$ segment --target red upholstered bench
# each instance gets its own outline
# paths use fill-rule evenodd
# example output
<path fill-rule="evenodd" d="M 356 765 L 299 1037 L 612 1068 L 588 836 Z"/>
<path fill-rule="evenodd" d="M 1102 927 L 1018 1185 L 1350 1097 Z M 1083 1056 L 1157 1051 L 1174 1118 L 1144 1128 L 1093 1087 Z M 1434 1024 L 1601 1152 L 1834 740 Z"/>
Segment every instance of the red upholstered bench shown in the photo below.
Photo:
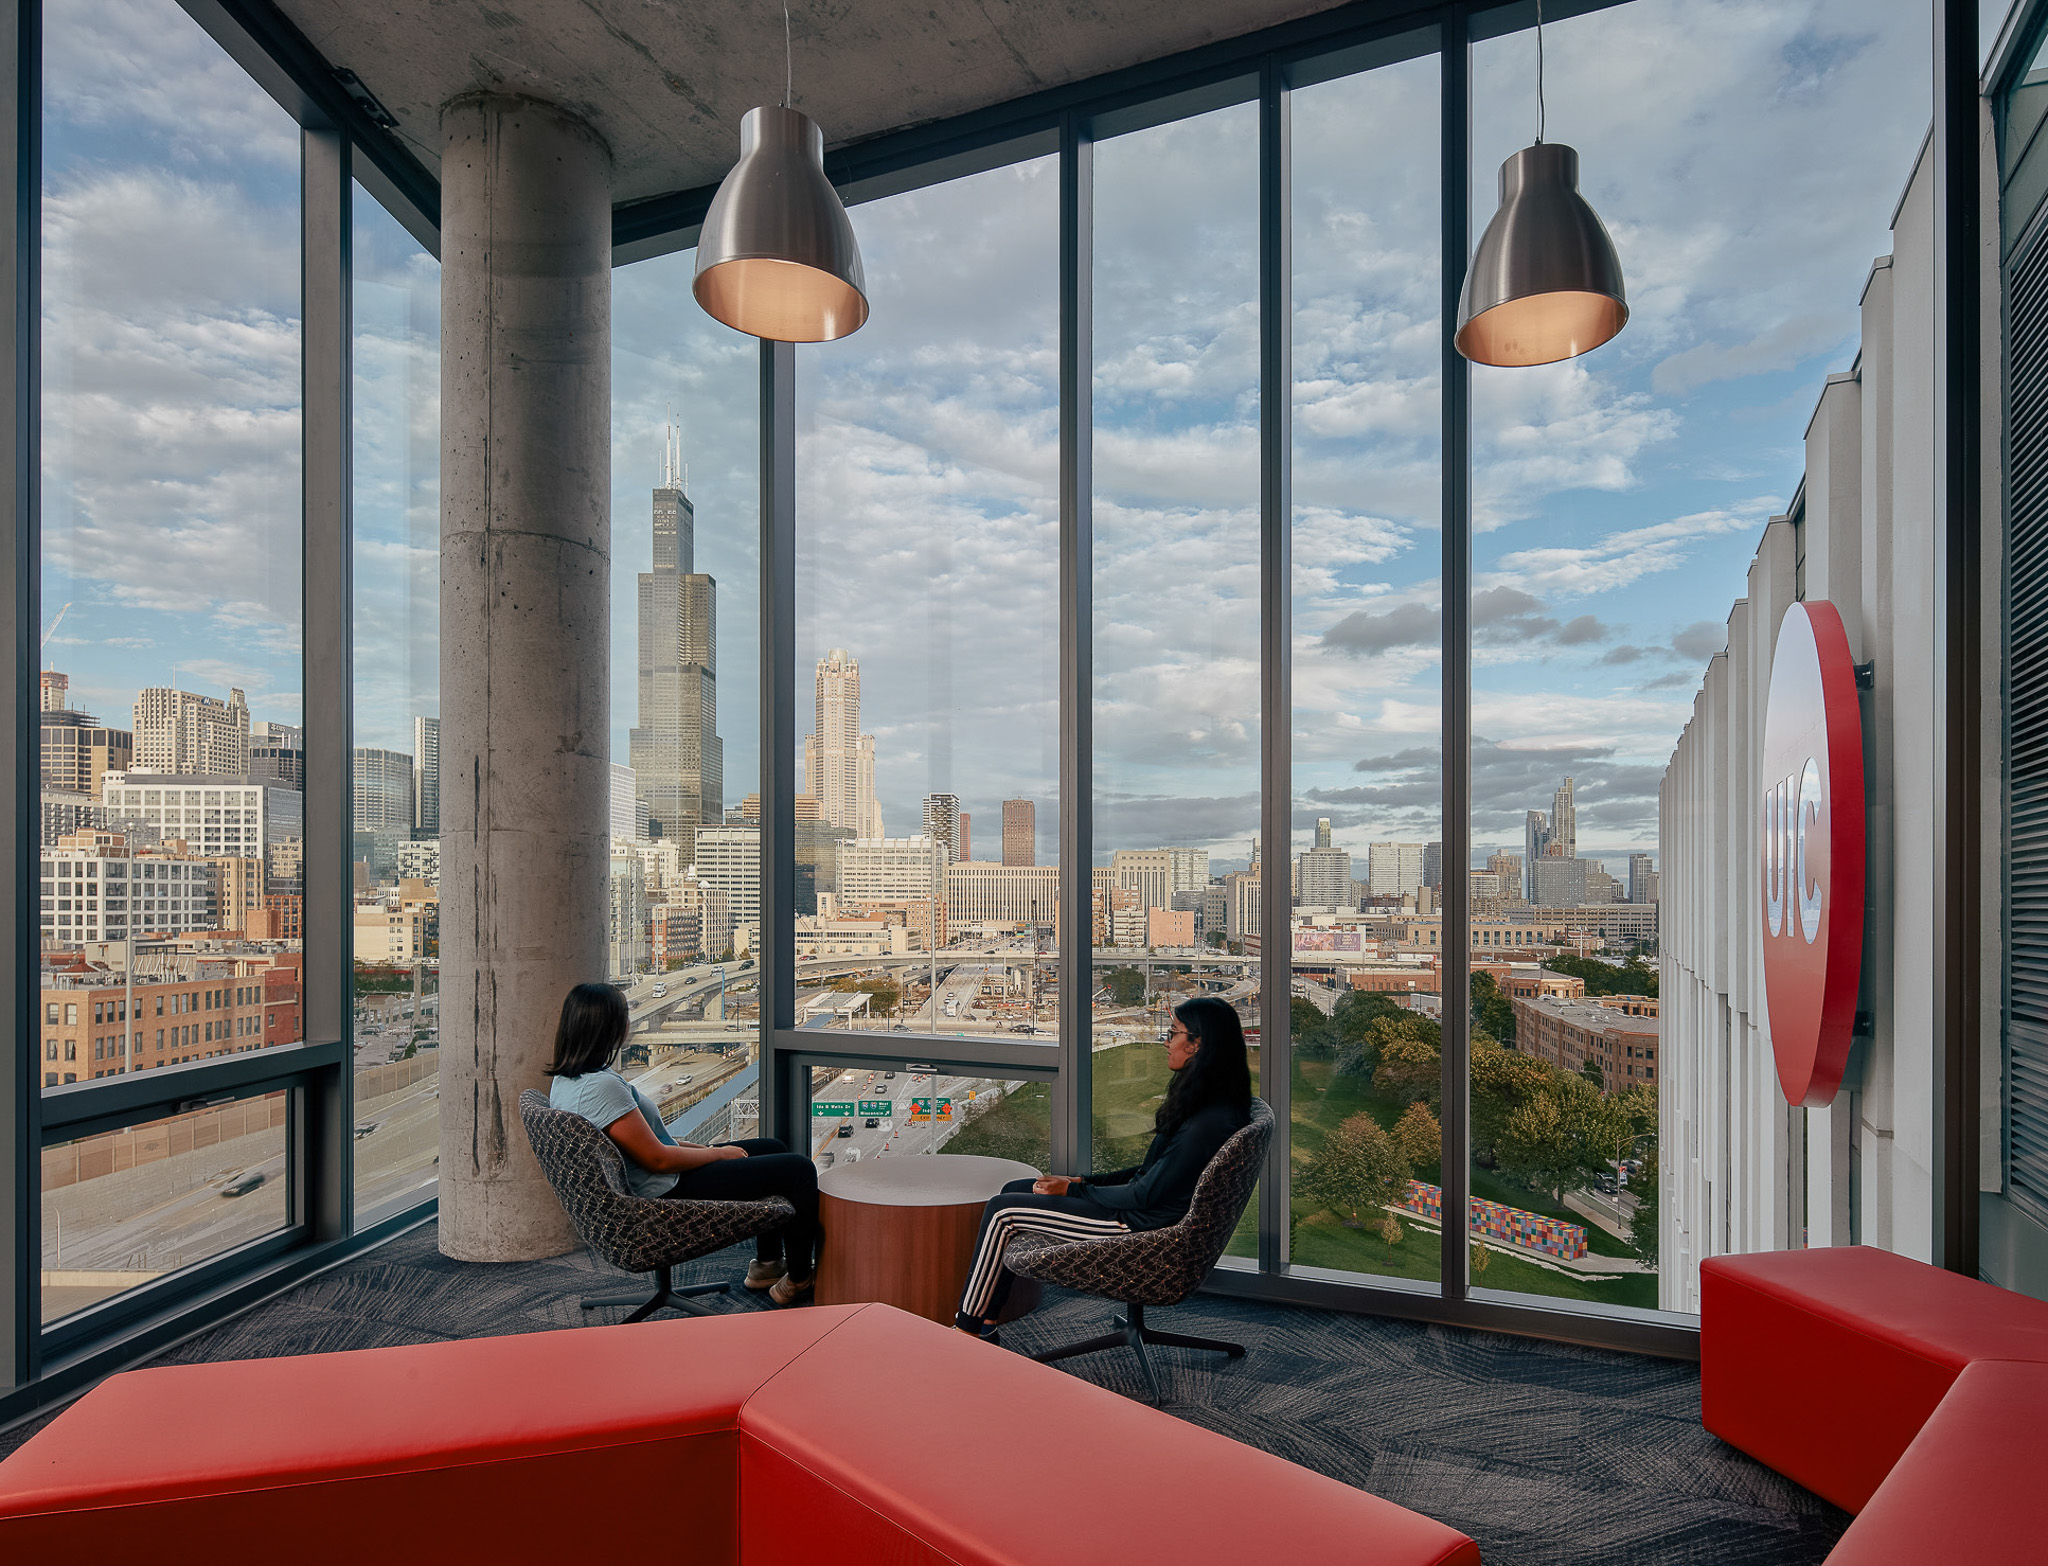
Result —
<path fill-rule="evenodd" d="M 1848 1511 L 1862 1511 L 1967 1367 L 1977 1360 L 2048 1361 L 2048 1304 L 1874 1248 L 1840 1247 L 1713 1258 L 1702 1263 L 1702 1412 L 1708 1430 Z"/>
<path fill-rule="evenodd" d="M 446 1566 L 450 1560 L 553 1566 L 590 1556 L 593 1520 L 638 1518 L 702 1566 L 810 1566 L 819 1558 L 1021 1566 L 1302 1559 L 1381 1566 L 1477 1566 L 1477 1546 L 1446 1526 L 1060 1373 L 883 1305 L 649 1323 L 339 1354 L 147 1369 L 114 1377 L 74 1404 L 0 1466 L 0 1560 L 147 1559 L 154 1566 L 288 1559 L 296 1566 Z"/>
<path fill-rule="evenodd" d="M 1980 1359 L 1965 1369 L 1828 1558 L 1829 1566 L 1923 1566 L 1936 1562 L 2025 1562 L 2048 1557 L 2038 1499 L 2044 1457 L 2042 1415 L 2048 1408 L 2048 1365 Z"/>

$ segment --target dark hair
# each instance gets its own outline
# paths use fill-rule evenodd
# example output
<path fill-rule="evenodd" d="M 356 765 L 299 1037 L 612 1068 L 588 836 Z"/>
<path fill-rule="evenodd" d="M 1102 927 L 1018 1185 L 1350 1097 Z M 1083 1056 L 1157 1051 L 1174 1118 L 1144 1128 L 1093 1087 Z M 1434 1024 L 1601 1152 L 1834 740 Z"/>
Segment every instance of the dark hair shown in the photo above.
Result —
<path fill-rule="evenodd" d="M 1246 1045 L 1240 1021 L 1233 1006 L 1218 998 L 1206 995 L 1177 1004 L 1172 1013 L 1199 1046 L 1184 1069 L 1174 1074 L 1155 1119 L 1155 1133 L 1170 1135 L 1192 1116 L 1216 1102 L 1228 1103 L 1238 1114 L 1249 1117 L 1251 1092 Z"/>
<path fill-rule="evenodd" d="M 577 985 L 565 996 L 555 1038 L 553 1056 L 545 1071 L 548 1076 L 575 1078 L 609 1066 L 630 1034 L 630 1012 L 624 995 L 611 984 L 585 983 Z"/>

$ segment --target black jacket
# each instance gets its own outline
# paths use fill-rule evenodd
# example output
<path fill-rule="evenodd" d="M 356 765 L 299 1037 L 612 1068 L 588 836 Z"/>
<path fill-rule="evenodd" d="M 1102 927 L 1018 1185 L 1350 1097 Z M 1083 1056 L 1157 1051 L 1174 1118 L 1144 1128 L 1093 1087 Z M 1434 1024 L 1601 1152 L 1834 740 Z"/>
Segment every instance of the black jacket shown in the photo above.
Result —
<path fill-rule="evenodd" d="M 1226 1141 L 1248 1122 L 1249 1114 L 1226 1103 L 1214 1103 L 1188 1118 L 1170 1135 L 1155 1135 L 1142 1163 L 1135 1168 L 1087 1176 L 1077 1194 L 1090 1199 L 1134 1231 L 1168 1227 L 1184 1218 L 1200 1176 Z"/>

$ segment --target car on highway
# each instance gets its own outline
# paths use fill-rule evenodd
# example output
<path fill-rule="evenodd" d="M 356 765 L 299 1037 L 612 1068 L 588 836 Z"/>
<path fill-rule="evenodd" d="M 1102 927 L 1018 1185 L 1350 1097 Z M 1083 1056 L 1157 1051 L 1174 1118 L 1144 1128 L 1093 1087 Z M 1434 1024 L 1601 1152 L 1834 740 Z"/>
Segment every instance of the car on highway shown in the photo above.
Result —
<path fill-rule="evenodd" d="M 353 1134 L 355 1139 L 359 1140 L 372 1134 L 377 1130 L 377 1122 L 371 1121 L 357 1122 L 353 1128 Z"/>
<path fill-rule="evenodd" d="M 656 999 L 664 998 L 667 992 L 665 984 L 658 984 L 653 985 L 652 992 L 652 996 Z"/>
<path fill-rule="evenodd" d="M 842 1138 L 847 1138 L 853 1136 L 854 1128 L 850 1122 L 842 1122 L 837 1129 L 836 1136 Z"/>
<path fill-rule="evenodd" d="M 256 1189 L 265 1183 L 265 1174 L 259 1170 L 252 1170 L 241 1173 L 221 1187 L 222 1198 L 238 1198 Z"/>
<path fill-rule="evenodd" d="M 864 1129 L 875 1129 L 879 1128 L 880 1122 L 878 1118 L 874 1117 L 869 1117 L 864 1120 Z"/>

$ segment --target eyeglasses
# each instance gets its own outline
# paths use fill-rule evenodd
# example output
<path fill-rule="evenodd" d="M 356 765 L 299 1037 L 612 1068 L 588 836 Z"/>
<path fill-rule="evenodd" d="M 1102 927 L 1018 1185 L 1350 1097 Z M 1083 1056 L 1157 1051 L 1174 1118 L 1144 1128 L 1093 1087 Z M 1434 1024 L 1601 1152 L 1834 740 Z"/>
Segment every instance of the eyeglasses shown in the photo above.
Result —
<path fill-rule="evenodd" d="M 1183 1026 L 1176 1024 L 1171 1028 L 1166 1036 L 1168 1040 L 1177 1039 L 1187 1040 L 1192 1037 Z"/>

